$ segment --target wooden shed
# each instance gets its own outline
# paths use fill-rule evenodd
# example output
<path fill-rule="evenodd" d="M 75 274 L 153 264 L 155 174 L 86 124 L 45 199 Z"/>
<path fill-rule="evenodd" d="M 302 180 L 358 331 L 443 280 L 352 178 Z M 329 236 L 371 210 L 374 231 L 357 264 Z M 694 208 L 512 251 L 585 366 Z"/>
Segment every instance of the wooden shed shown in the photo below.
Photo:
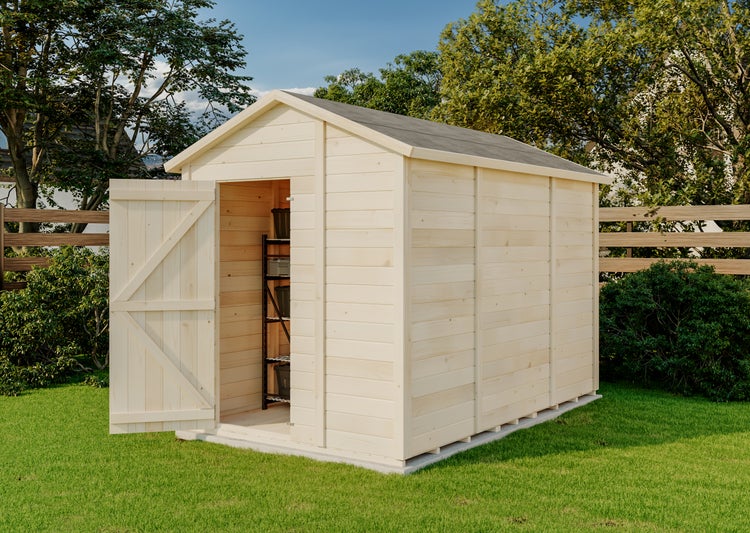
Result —
<path fill-rule="evenodd" d="M 167 169 L 183 176 L 177 181 L 112 180 L 111 185 L 111 354 L 110 431 L 116 433 L 174 430 L 177 436 L 358 464 L 385 471 L 405 472 L 594 399 L 598 386 L 598 220 L 598 185 L 610 179 L 589 169 L 505 137 L 278 91 L 266 96 L 167 163 Z M 284 229 L 286 209 L 291 212 L 291 231 Z"/>

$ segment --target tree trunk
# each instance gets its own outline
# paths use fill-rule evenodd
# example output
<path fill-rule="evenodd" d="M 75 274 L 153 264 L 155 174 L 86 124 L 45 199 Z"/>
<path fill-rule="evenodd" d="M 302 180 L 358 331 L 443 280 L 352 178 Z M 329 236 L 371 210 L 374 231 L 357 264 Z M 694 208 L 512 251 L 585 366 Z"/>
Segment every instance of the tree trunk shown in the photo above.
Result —
<path fill-rule="evenodd" d="M 17 208 L 24 208 L 35 209 L 38 196 L 38 190 L 36 185 L 27 180 L 27 186 L 22 187 L 18 179 L 16 192 L 17 196 Z M 25 222 L 19 222 L 19 233 L 34 233 L 39 231 L 39 223 Z"/>
<path fill-rule="evenodd" d="M 15 135 L 11 138 L 8 138 L 8 144 L 10 156 L 13 164 L 16 185 L 17 207 L 34 209 L 37 207 L 38 191 L 38 185 L 32 181 L 24 154 L 22 137 Z M 38 232 L 39 228 L 39 223 L 21 222 L 19 225 L 19 232 L 24 233 L 29 233 Z M 22 124 L 20 128 L 22 132 Z"/>
<path fill-rule="evenodd" d="M 84 197 L 78 207 L 79 210 L 87 210 L 96 211 L 101 205 L 105 201 L 108 188 L 108 183 L 103 185 L 99 185 L 90 197 Z M 71 233 L 82 233 L 87 227 L 88 223 L 74 223 L 71 227 Z"/>

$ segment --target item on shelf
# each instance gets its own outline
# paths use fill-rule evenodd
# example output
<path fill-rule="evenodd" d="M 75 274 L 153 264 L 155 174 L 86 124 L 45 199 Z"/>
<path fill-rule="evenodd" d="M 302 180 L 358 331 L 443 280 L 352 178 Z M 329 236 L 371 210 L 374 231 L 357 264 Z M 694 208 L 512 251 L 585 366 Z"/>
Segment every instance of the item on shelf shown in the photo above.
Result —
<path fill-rule="evenodd" d="M 290 208 L 273 208 L 272 211 L 274 223 L 275 239 L 290 239 Z"/>
<path fill-rule="evenodd" d="M 290 399 L 290 364 L 280 364 L 274 366 L 277 383 L 277 391 L 279 397 L 288 400 Z"/>
<path fill-rule="evenodd" d="M 268 259 L 267 268 L 267 274 L 270 276 L 290 276 L 290 261 L 288 257 L 273 257 Z"/>
<path fill-rule="evenodd" d="M 286 285 L 287 286 L 279 286 L 275 287 L 275 291 L 277 303 L 278 304 L 281 317 L 285 317 L 285 318 L 290 316 L 290 286 Z"/>

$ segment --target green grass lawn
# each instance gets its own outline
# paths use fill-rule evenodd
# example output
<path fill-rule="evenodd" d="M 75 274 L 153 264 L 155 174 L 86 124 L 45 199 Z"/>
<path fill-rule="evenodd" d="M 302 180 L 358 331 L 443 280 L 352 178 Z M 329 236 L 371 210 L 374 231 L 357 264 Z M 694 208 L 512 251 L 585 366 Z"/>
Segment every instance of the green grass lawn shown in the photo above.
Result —
<path fill-rule="evenodd" d="M 750 531 L 750 404 L 720 404 L 605 384 L 602 399 L 549 422 L 464 453 L 410 476 L 384 475 L 353 467 L 290 457 L 268 455 L 206 443 L 177 441 L 172 433 L 108 436 L 107 391 L 77 385 L 29 392 L 17 398 L 0 397 L 0 531 L 319 531 L 448 531 Z"/>

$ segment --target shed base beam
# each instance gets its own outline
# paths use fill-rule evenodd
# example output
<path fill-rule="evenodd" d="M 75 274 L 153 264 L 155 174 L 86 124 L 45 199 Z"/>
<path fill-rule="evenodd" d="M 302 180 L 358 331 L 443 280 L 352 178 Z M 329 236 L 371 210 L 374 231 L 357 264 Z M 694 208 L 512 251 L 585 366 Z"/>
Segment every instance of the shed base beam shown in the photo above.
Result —
<path fill-rule="evenodd" d="M 197 440 L 223 444 L 235 447 L 253 449 L 262 452 L 301 456 L 323 461 L 351 464 L 383 473 L 391 473 L 408 474 L 445 459 L 456 454 L 502 438 L 518 430 L 528 428 L 553 419 L 571 410 L 582 406 L 601 398 L 600 394 L 593 393 L 559 405 L 558 409 L 547 409 L 537 413 L 537 418 L 524 418 L 520 420 L 514 420 L 515 424 L 502 425 L 450 444 L 436 448 L 428 452 L 404 461 L 338 450 L 330 450 L 300 443 L 280 442 L 278 434 L 270 433 L 267 439 L 257 434 L 252 438 L 243 438 L 238 435 L 223 435 L 207 431 L 176 431 L 177 438 L 184 440 Z"/>

